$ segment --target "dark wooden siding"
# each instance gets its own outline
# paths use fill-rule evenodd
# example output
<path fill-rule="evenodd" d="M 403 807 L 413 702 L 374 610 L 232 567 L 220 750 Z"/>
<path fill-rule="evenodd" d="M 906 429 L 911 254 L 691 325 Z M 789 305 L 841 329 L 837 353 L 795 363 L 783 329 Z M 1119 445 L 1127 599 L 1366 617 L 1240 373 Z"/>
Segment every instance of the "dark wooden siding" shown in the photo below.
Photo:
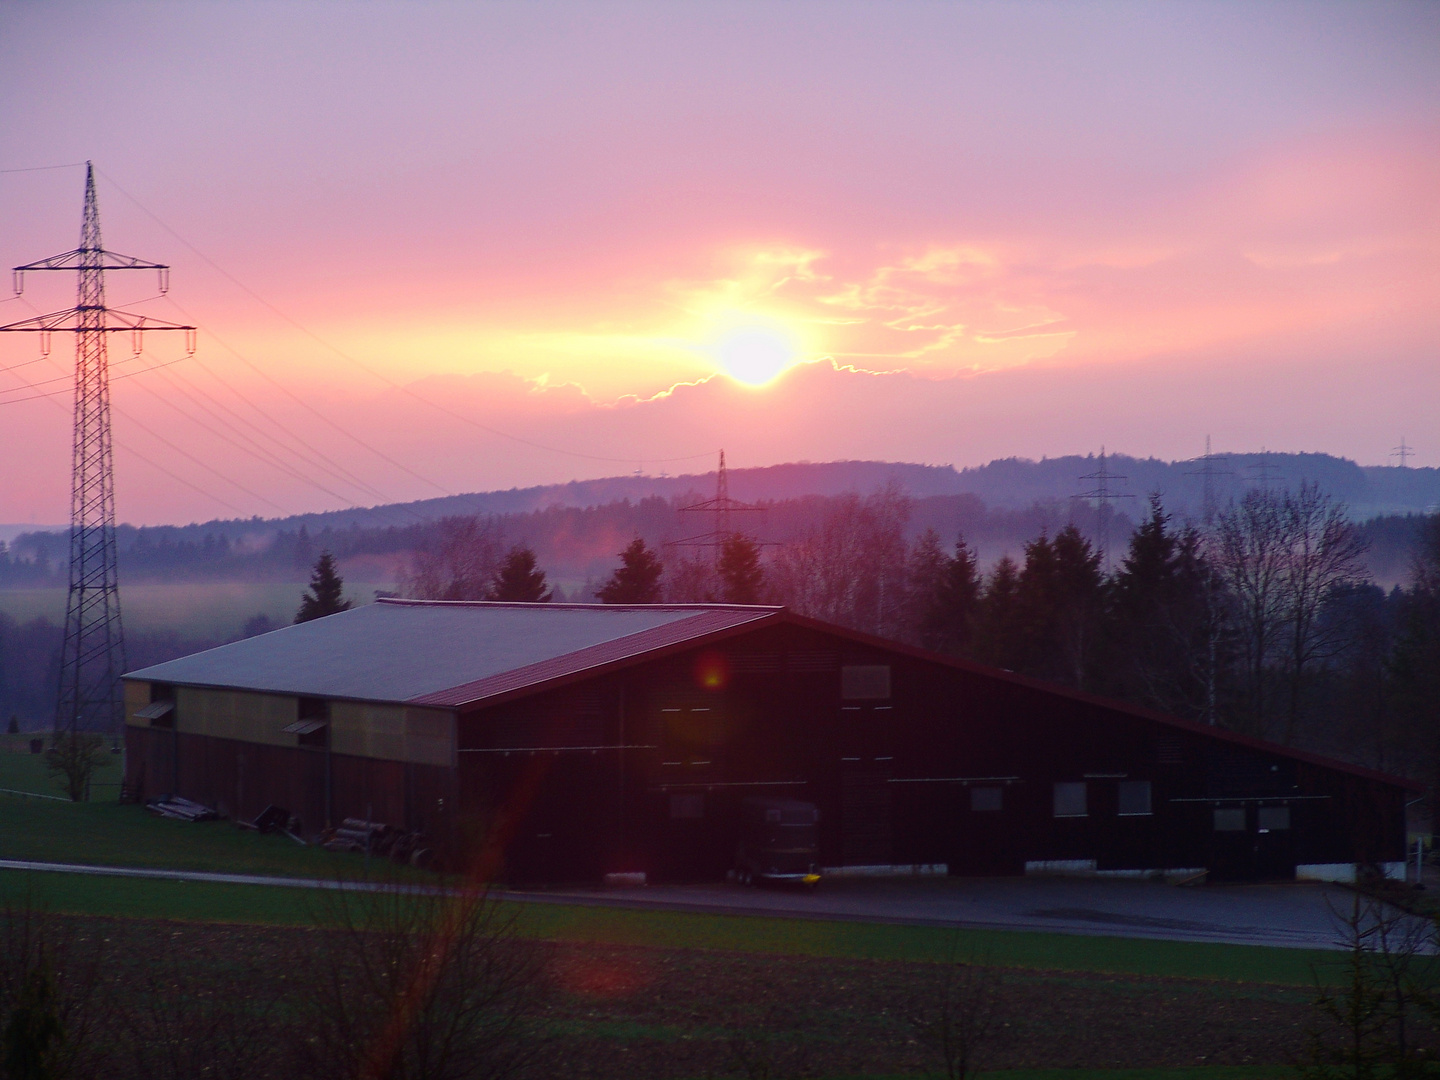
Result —
<path fill-rule="evenodd" d="M 406 829 L 423 831 L 439 845 L 449 841 L 455 816 L 456 788 L 454 769 L 328 753 L 321 749 L 273 746 L 131 725 L 126 732 L 127 784 L 142 800 L 173 792 L 211 806 L 228 818 L 252 819 L 269 805 L 281 806 L 300 818 L 303 834 L 311 836 L 346 817 L 366 817 Z"/>
<path fill-rule="evenodd" d="M 608 871 L 643 870 L 660 880 L 719 878 L 734 858 L 737 803 L 748 794 L 780 794 L 813 802 L 821 808 L 820 851 L 826 865 L 942 863 L 961 874 L 1021 873 L 1032 862 L 1081 861 L 1111 871 L 1213 867 L 1220 877 L 1287 876 L 1298 862 L 1389 861 L 1403 857 L 1403 791 L 1399 788 L 1216 739 L 1119 710 L 788 625 L 759 629 L 716 649 L 701 649 L 547 694 L 465 714 L 460 727 L 462 811 L 504 834 L 510 873 L 520 880 L 593 879 Z M 841 668 L 853 665 L 890 665 L 892 674 L 889 699 L 842 701 Z M 1148 781 L 1151 814 L 1120 816 L 1119 784 Z M 1085 816 L 1056 817 L 1055 784 L 1085 784 Z M 1213 827 L 1216 806 L 1241 807 L 1247 815 L 1244 835 L 1219 835 Z M 1257 828 L 1259 807 L 1289 807 L 1292 828 L 1262 834 Z M 972 810 L 972 788 L 1000 788 L 1000 810 Z M 717 664 L 724 670 L 719 686 L 706 685 Z"/>
<path fill-rule="evenodd" d="M 1027 863 L 1077 861 L 1108 871 L 1208 868 L 1218 877 L 1284 877 L 1298 864 L 1397 861 L 1404 857 L 1404 788 L 1107 706 L 789 623 L 760 627 L 713 648 L 699 648 L 459 716 L 455 769 L 333 754 L 329 766 L 330 817 L 372 817 L 494 854 L 497 871 L 513 881 L 586 881 L 614 871 L 644 871 L 656 880 L 715 880 L 733 863 L 738 809 L 746 795 L 778 795 L 810 801 L 821 809 L 820 852 L 824 865 L 945 864 L 956 874 L 1022 874 Z M 272 803 L 292 809 L 313 833 L 326 823 L 325 751 L 260 745 L 131 726 L 127 732 L 127 781 L 148 796 L 172 790 L 247 818 Z M 889 666 L 889 696 L 842 697 L 844 668 Z M 1150 814 L 1121 816 L 1120 784 L 1149 782 Z M 1056 784 L 1085 784 L 1085 814 L 1056 817 Z M 1215 830 L 1216 809 L 1243 810 L 1243 830 Z M 1261 813 L 1287 809 L 1290 829 L 1261 831 Z"/>

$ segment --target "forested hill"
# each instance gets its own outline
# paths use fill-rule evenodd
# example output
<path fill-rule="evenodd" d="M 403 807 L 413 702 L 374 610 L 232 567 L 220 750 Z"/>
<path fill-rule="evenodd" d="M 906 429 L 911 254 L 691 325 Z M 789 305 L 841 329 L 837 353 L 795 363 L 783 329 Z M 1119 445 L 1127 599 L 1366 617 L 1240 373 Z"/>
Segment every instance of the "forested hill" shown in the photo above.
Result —
<path fill-rule="evenodd" d="M 431 543 L 432 523 L 450 515 L 492 517 L 499 537 L 531 545 L 554 575 L 575 582 L 604 571 L 621 546 L 637 535 L 659 545 L 708 528 L 676 512 L 677 507 L 714 496 L 715 473 L 680 477 L 619 477 L 286 518 L 215 521 L 203 524 L 118 529 L 122 578 L 129 580 L 290 580 L 304 577 L 320 548 L 333 551 L 356 580 L 391 582 L 408 553 Z M 730 496 L 770 507 L 761 520 L 742 524 L 769 542 L 788 542 L 820 522 L 827 499 L 847 493 L 869 494 L 892 485 L 911 498 L 910 533 L 931 526 L 948 538 L 963 531 L 986 561 L 1019 552 L 1025 542 L 1072 519 L 1089 531 L 1094 510 L 1072 497 L 1098 487 L 1099 458 L 1072 456 L 1035 462 L 1009 458 L 971 469 L 884 462 L 799 463 L 729 472 Z M 1440 469 L 1371 468 L 1325 455 L 1264 454 L 1211 460 L 1211 485 L 1217 507 L 1260 482 L 1279 490 L 1310 480 L 1348 506 L 1352 520 L 1367 521 L 1372 575 L 1383 584 L 1405 579 L 1414 516 L 1440 504 Z M 1126 536 L 1151 492 L 1161 492 L 1166 509 L 1178 520 L 1200 517 L 1204 489 L 1203 462 L 1166 462 L 1117 456 L 1106 460 L 1114 502 L 1113 535 Z M 61 533 L 20 534 L 0 557 L 0 589 L 62 584 L 68 544 Z"/>
<path fill-rule="evenodd" d="M 729 470 L 730 495 L 739 500 L 765 502 L 847 493 L 870 494 L 893 482 L 912 497 L 973 494 L 992 510 L 1020 511 L 1039 506 L 1065 506 L 1073 496 L 1096 489 L 1099 457 L 1074 455 L 1040 460 L 1009 458 L 970 468 L 870 461 L 806 462 Z M 657 497 L 668 501 L 693 495 L 697 500 L 714 496 L 715 472 L 674 476 L 627 476 L 459 495 L 406 503 L 268 519 L 234 519 L 163 528 L 172 542 L 202 541 L 206 535 L 232 543 L 261 542 L 277 534 L 306 528 L 309 533 L 408 525 L 454 515 L 527 513 L 552 508 L 584 508 Z M 1365 466 L 1326 454 L 1217 454 L 1210 464 L 1213 496 L 1219 506 L 1262 481 L 1276 488 L 1292 488 L 1311 480 L 1344 504 L 1357 522 L 1383 515 L 1430 513 L 1440 507 L 1440 469 Z M 1203 460 L 1169 462 L 1111 454 L 1105 463 L 1109 472 L 1120 476 L 1108 485 L 1122 497 L 1118 507 L 1160 491 L 1169 510 L 1179 518 L 1200 516 L 1204 495 Z"/>

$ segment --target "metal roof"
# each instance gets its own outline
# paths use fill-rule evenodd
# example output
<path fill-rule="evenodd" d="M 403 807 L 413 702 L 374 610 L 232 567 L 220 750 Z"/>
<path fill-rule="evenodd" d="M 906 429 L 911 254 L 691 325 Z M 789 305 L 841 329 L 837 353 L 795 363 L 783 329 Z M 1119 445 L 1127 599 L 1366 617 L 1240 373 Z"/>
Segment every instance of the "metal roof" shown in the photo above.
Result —
<path fill-rule="evenodd" d="M 708 605 L 628 606 L 386 600 L 131 672 L 126 677 L 151 681 L 321 697 L 454 707 L 774 616 L 782 609 L 767 607 Z"/>

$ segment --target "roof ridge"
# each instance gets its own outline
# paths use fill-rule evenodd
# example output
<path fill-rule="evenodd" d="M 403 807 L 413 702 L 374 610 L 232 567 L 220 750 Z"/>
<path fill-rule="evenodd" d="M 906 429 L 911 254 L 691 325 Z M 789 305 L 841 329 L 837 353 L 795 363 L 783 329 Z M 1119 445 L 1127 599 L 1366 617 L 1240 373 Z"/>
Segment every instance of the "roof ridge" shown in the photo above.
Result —
<path fill-rule="evenodd" d="M 507 601 L 423 599 L 396 597 L 376 597 L 375 604 L 402 606 L 417 606 L 534 609 L 562 610 L 631 611 L 741 611 L 776 612 L 785 610 L 782 605 L 710 603 L 615 604 L 567 602 L 542 602 L 536 603 Z"/>

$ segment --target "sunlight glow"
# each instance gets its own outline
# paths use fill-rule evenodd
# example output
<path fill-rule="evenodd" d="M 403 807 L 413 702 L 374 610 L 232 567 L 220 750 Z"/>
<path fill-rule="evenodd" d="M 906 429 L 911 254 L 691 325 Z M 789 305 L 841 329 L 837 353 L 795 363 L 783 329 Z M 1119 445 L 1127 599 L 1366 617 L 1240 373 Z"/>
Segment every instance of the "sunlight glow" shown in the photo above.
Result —
<path fill-rule="evenodd" d="M 732 326 L 720 337 L 713 349 L 714 355 L 725 372 L 736 381 L 748 386 L 759 387 L 769 383 L 801 359 L 793 336 L 779 326 L 763 323 Z"/>

